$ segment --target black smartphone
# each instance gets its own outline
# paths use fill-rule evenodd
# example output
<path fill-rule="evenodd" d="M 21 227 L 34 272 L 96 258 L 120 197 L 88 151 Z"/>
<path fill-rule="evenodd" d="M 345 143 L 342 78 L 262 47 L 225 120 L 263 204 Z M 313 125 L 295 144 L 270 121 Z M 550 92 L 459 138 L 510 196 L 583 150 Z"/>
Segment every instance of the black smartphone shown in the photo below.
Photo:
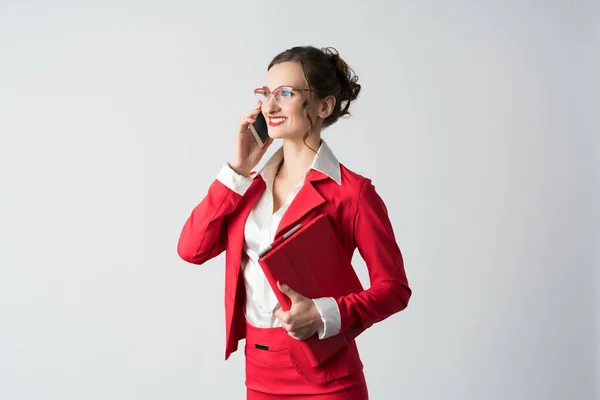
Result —
<path fill-rule="evenodd" d="M 268 131 L 268 127 L 267 122 L 262 112 L 259 112 L 254 123 L 248 125 L 248 129 L 250 129 L 259 147 L 260 148 L 264 147 L 269 138 Z"/>

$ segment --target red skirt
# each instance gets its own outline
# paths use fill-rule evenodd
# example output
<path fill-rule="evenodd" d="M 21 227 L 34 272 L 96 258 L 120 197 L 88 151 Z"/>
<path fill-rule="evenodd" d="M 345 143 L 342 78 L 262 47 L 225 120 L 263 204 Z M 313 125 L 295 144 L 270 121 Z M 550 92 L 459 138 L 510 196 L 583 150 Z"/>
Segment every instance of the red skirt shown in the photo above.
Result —
<path fill-rule="evenodd" d="M 296 368 L 291 360 L 288 345 L 288 334 L 283 328 L 257 328 L 247 322 L 245 351 L 246 365 L 247 400 L 285 399 L 338 400 L 346 399 L 361 400 L 368 400 L 368 394 L 365 378 L 362 370 L 356 373 L 322 384 L 316 384 L 306 381 Z"/>

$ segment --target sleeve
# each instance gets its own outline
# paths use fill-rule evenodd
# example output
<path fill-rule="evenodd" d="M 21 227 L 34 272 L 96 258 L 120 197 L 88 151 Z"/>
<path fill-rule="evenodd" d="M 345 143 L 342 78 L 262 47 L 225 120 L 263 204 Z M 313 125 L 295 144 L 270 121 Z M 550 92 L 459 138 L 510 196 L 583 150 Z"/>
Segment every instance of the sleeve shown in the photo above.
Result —
<path fill-rule="evenodd" d="M 218 180 L 230 189 L 242 196 L 244 195 L 246 191 L 250 186 L 253 180 L 252 178 L 241 175 L 234 171 L 229 165 L 230 164 L 225 164 L 221 169 L 218 174 L 216 179 Z"/>
<path fill-rule="evenodd" d="M 370 282 L 370 288 L 361 292 L 336 298 L 341 317 L 341 332 L 351 327 L 365 329 L 377 322 L 381 321 L 407 307 L 412 292 L 409 287 L 404 267 L 403 258 L 395 237 L 385 204 L 376 191 L 371 181 L 367 178 L 362 185 L 359 195 L 354 222 L 354 238 L 358 249 L 367 266 Z"/>
<path fill-rule="evenodd" d="M 313 300 L 321 316 L 321 319 L 323 323 L 323 328 L 317 330 L 319 339 L 325 339 L 329 337 L 337 335 L 340 331 L 341 325 L 341 321 L 339 309 L 335 299 L 331 297 L 319 298 Z"/>
<path fill-rule="evenodd" d="M 239 175 L 226 164 L 222 168 L 209 188 L 205 197 L 194 209 L 184 225 L 179 238 L 177 249 L 178 255 L 185 261 L 199 265 L 217 256 L 225 250 L 227 237 L 226 216 L 235 210 L 245 192 L 251 185 L 253 179 Z"/>

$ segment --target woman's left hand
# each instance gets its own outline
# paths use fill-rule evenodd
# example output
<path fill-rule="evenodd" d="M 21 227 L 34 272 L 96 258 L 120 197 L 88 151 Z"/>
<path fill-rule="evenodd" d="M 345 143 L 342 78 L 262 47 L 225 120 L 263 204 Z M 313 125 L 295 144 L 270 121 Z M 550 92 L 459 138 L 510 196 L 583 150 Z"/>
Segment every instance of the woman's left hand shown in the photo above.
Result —
<path fill-rule="evenodd" d="M 321 316 L 313 300 L 298 293 L 288 286 L 279 282 L 277 282 L 280 291 L 289 297 L 292 303 L 290 310 L 286 312 L 279 308 L 274 315 L 280 320 L 284 328 L 288 333 L 292 337 L 299 340 L 306 340 L 315 334 L 319 328 L 323 327 Z"/>

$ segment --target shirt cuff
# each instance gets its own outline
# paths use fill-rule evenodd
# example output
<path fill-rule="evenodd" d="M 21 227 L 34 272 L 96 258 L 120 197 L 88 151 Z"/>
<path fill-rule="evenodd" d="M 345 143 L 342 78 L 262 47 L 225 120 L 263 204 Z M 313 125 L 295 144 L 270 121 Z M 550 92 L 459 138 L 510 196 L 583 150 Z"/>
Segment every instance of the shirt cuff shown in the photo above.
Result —
<path fill-rule="evenodd" d="M 312 299 L 319 312 L 323 323 L 323 327 L 317 331 L 320 340 L 337 335 L 341 329 L 341 317 L 338 305 L 333 297 L 326 298 Z"/>
<path fill-rule="evenodd" d="M 230 189 L 242 196 L 244 195 L 246 191 L 250 186 L 254 178 L 243 176 L 234 171 L 227 162 L 221 169 L 218 174 L 216 178 L 218 180 Z"/>

